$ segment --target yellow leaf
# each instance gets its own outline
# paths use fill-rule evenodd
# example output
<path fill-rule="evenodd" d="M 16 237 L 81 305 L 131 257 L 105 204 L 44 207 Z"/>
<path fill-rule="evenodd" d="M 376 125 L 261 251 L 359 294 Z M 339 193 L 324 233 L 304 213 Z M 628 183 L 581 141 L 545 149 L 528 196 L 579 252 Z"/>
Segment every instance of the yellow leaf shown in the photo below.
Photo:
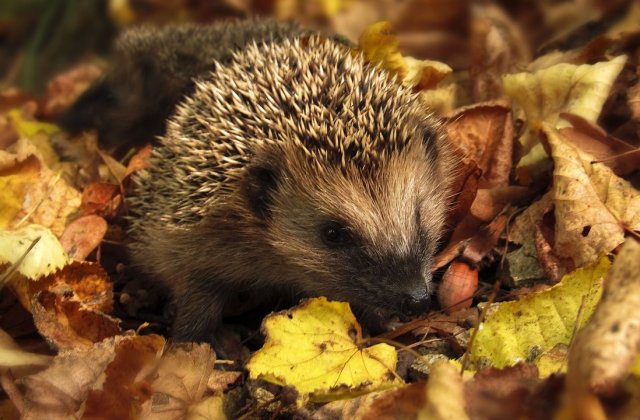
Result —
<path fill-rule="evenodd" d="M 366 28 L 359 40 L 359 48 L 363 53 L 365 58 L 372 63 L 378 64 L 392 74 L 398 76 L 404 86 L 422 91 L 436 88 L 443 79 L 452 73 L 452 68 L 441 62 L 430 60 L 419 60 L 412 57 L 404 57 L 399 50 L 399 44 L 396 36 L 392 34 L 392 24 L 387 21 L 381 21 L 373 24 Z"/>
<path fill-rule="evenodd" d="M 587 325 L 578 333 L 572 346 L 569 358 L 568 382 L 572 387 L 585 388 L 593 391 L 598 394 L 607 394 L 616 389 L 632 368 L 636 360 L 640 347 L 640 243 L 629 237 L 621 248 L 605 280 L 603 295 Z"/>
<path fill-rule="evenodd" d="M 33 156 L 20 163 L 2 171 L 0 175 L 0 204 L 0 229 L 5 229 L 16 219 L 18 215 L 23 209 L 28 186 L 37 182 L 39 176 L 40 164 L 38 160 Z"/>
<path fill-rule="evenodd" d="M 270 315 L 263 321 L 263 329 L 266 335 L 266 342 L 262 349 L 254 354 L 247 365 L 251 378 L 265 380 L 276 384 L 294 386 L 304 400 L 307 396 L 313 401 L 328 401 L 361 394 L 393 386 L 398 383 L 395 376 L 397 354 L 394 348 L 386 344 L 378 344 L 367 348 L 361 347 L 362 340 L 360 328 L 347 303 L 328 301 L 323 297 L 308 300 L 292 310 Z"/>
<path fill-rule="evenodd" d="M 351 4 L 353 0 L 318 0 L 322 8 L 324 15 L 330 18 L 334 16 L 343 9 L 347 7 Z"/>
<path fill-rule="evenodd" d="M 39 278 L 52 273 L 66 265 L 68 263 L 68 259 L 60 243 L 55 235 L 48 228 L 37 225 L 29 225 L 17 230 L 6 230 L 0 231 L 0 266 L 7 264 L 13 264 L 18 262 L 23 256 L 34 240 L 40 238 L 36 244 L 17 267 L 17 271 L 29 279 L 35 280 Z"/>
<path fill-rule="evenodd" d="M 557 128 L 565 127 L 569 124 L 560 118 L 559 113 L 566 112 L 576 114 L 591 122 L 595 122 L 609 93 L 610 88 L 625 64 L 627 56 L 619 56 L 609 61 L 588 65 L 559 64 L 531 73 L 520 73 L 503 76 L 503 87 L 506 95 L 515 101 L 524 111 L 527 122 L 527 129 L 520 140 L 524 153 L 530 152 L 538 142 L 537 133 L 544 121 Z M 539 147 L 535 152 L 536 157 L 523 157 L 519 165 L 520 173 L 530 171 L 527 175 L 535 177 L 537 166 L 546 156 Z"/>
<path fill-rule="evenodd" d="M 54 124 L 31 120 L 23 119 L 21 110 L 17 109 L 13 109 L 8 111 L 7 115 L 13 124 L 20 137 L 30 138 L 41 132 L 49 135 L 54 134 L 60 131 L 60 128 Z"/>
<path fill-rule="evenodd" d="M 542 292 L 534 293 L 517 301 L 496 304 L 492 307 L 485 321 L 480 327 L 470 352 L 471 362 L 489 362 L 493 367 L 501 368 L 513 365 L 520 361 L 537 359 L 535 357 L 559 344 L 568 345 L 577 319 L 578 311 L 584 299 L 584 304 L 581 325 L 584 325 L 591 315 L 602 292 L 602 282 L 611 264 L 604 254 L 596 264 L 576 270 L 564 276 L 558 285 Z"/>
<path fill-rule="evenodd" d="M 10 228 L 22 226 L 25 222 L 41 225 L 49 228 L 57 235 L 61 235 L 65 228 L 67 218 L 79 208 L 81 201 L 81 194 L 61 177 L 62 173 L 53 171 L 44 164 L 43 153 L 35 147 L 29 139 L 21 138 L 12 146 L 11 151 L 0 151 L 0 185 L 10 189 L 0 191 L 0 197 L 10 205 L 0 211 L 0 228 Z"/>

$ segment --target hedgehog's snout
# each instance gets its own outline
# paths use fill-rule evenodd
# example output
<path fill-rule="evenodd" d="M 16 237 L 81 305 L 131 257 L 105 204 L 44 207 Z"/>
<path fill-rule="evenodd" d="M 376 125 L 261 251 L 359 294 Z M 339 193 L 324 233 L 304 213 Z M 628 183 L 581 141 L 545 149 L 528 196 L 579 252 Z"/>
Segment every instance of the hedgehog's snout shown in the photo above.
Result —
<path fill-rule="evenodd" d="M 401 305 L 403 312 L 409 315 L 412 315 L 424 313 L 430 306 L 430 291 L 427 285 L 428 283 L 424 282 L 424 283 L 408 290 L 402 294 L 402 300 Z"/>

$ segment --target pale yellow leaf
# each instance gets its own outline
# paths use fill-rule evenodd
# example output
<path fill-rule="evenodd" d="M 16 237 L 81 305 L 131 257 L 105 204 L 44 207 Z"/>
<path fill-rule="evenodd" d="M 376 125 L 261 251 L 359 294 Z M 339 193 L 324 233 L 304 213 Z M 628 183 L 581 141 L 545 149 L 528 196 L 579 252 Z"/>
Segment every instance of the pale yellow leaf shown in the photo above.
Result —
<path fill-rule="evenodd" d="M 262 349 L 254 354 L 247 365 L 251 378 L 264 380 L 281 385 L 294 386 L 303 399 L 307 396 L 314 401 L 326 401 L 360 394 L 396 385 L 395 368 L 397 361 L 397 354 L 394 348 L 386 344 L 378 344 L 371 347 L 363 347 L 360 328 L 347 303 L 326 301 L 326 298 L 315 298 L 307 301 L 292 310 L 271 315 L 264 320 L 263 329 L 266 335 L 266 342 Z"/>
<path fill-rule="evenodd" d="M 576 270 L 564 276 L 557 285 L 545 291 L 531 294 L 517 301 L 495 304 L 490 310 L 485 321 L 481 325 L 470 351 L 471 361 L 475 363 L 488 364 L 500 368 L 514 365 L 520 361 L 535 360 L 537 356 L 559 344 L 569 344 L 577 319 L 579 308 L 583 305 L 581 325 L 587 322 L 601 295 L 603 279 L 611 264 L 606 256 L 602 256 L 596 264 Z"/>

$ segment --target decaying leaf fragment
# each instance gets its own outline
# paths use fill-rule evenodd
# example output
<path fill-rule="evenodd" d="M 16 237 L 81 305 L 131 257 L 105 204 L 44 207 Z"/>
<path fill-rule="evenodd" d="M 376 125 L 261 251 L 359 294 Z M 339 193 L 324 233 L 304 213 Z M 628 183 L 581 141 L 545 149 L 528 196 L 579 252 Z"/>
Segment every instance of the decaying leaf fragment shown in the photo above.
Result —
<path fill-rule="evenodd" d="M 371 347 L 362 347 L 362 338 L 360 325 L 356 321 L 347 303 L 332 302 L 323 297 L 308 300 L 291 310 L 271 315 L 263 321 L 263 330 L 266 336 L 266 341 L 262 349 L 253 354 L 247 365 L 251 379 L 261 379 L 280 385 L 287 385 L 295 387 L 303 399 L 307 396 L 311 401 L 327 401 L 365 393 L 393 386 L 398 384 L 395 374 L 397 354 L 394 348 L 386 344 L 378 344 Z"/>
<path fill-rule="evenodd" d="M 74 262 L 57 272 L 43 279 L 37 284 L 29 283 L 21 293 L 30 303 L 30 309 L 34 317 L 34 322 L 41 335 L 57 348 L 61 350 L 85 347 L 90 347 L 95 343 L 120 333 L 120 321 L 108 315 L 113 309 L 113 294 L 112 285 L 103 269 L 98 264 Z"/>
<path fill-rule="evenodd" d="M 496 304 L 490 309 L 486 319 L 481 325 L 470 350 L 471 359 L 475 364 L 487 364 L 499 368 L 513 365 L 520 361 L 534 361 L 542 352 L 550 350 L 559 343 L 569 344 L 577 318 L 579 308 L 583 305 L 581 325 L 586 323 L 600 298 L 602 281 L 610 266 L 607 256 L 601 256 L 597 263 L 577 270 L 564 276 L 560 283 L 545 291 L 532 294 L 517 301 Z"/>
<path fill-rule="evenodd" d="M 569 358 L 569 386 L 580 388 L 603 394 L 613 393 L 624 377 L 628 374 L 640 351 L 640 244 L 630 237 L 625 243 L 618 254 L 605 281 L 603 295 L 590 321 L 578 334 L 572 346 Z"/>

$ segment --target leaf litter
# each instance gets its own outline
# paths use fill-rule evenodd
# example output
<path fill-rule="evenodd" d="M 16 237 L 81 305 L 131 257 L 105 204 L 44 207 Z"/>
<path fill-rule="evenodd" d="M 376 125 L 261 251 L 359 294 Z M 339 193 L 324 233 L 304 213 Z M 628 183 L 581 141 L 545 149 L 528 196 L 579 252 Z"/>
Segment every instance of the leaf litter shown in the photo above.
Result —
<path fill-rule="evenodd" d="M 260 6 L 281 18 L 291 18 L 341 32 L 359 45 L 355 50 L 420 95 L 427 109 L 441 116 L 458 163 L 447 233 L 433 267 L 443 273 L 437 292 L 440 309 L 410 320 L 390 318 L 383 335 L 367 337 L 346 304 L 316 298 L 263 319 L 263 342 L 254 327 L 226 325 L 222 350 L 234 360 L 220 359 L 207 344 L 165 342 L 171 308 L 127 266 L 124 254 L 126 203 L 131 174 L 147 166 L 151 145 L 132 152 L 122 161 L 97 148 L 93 133 L 73 140 L 50 122 L 100 75 L 100 65 L 82 64 L 52 79 L 41 99 L 12 88 L 0 93 L 0 262 L 3 302 L 24 308 L 33 325 L 22 335 L 0 318 L 0 382 L 6 394 L 0 413 L 9 417 L 174 418 L 272 417 L 343 418 L 534 418 L 639 417 L 640 407 L 632 401 L 640 395 L 637 300 L 640 217 L 637 171 L 640 163 L 638 3 L 587 6 L 570 1 L 562 7 L 549 1 L 528 5 L 487 2 L 470 7 L 463 1 L 444 6 L 433 0 L 419 6 L 410 1 L 389 10 L 383 2 L 315 1 L 305 5 L 279 0 Z M 167 19 L 181 9 L 184 16 L 197 16 L 202 10 L 182 2 L 141 12 L 132 2 L 112 2 L 114 20 Z M 252 5 L 228 2 L 226 12 L 241 16 L 252 11 Z M 460 376 L 460 361 L 466 352 L 470 363 Z"/>

